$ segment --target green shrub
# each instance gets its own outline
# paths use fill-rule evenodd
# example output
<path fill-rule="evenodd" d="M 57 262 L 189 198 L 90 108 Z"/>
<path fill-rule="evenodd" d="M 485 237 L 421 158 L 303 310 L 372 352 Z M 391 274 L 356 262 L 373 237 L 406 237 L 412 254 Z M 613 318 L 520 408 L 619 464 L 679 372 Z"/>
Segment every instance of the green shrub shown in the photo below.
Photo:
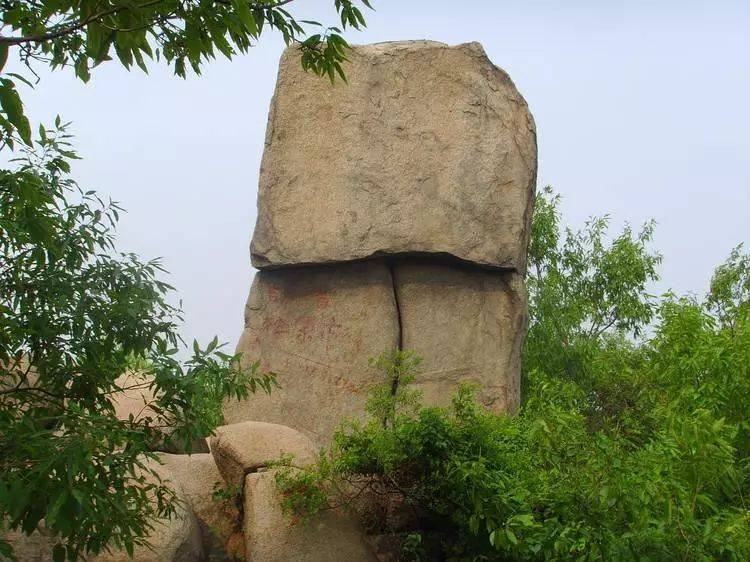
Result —
<path fill-rule="evenodd" d="M 75 157 L 66 128 L 59 120 L 52 131 L 41 127 L 34 147 L 23 149 L 0 175 L 0 558 L 12 558 L 11 544 L 1 538 L 7 528 L 30 535 L 43 528 L 55 540 L 54 561 L 73 560 L 117 547 L 129 553 L 144 544 L 157 519 L 175 513 L 176 494 L 153 468 L 155 444 L 183 445 L 186 449 L 221 423 L 221 403 L 226 397 L 245 398 L 257 389 L 269 391 L 275 382 L 273 376 L 259 372 L 258 363 L 242 368 L 239 355 L 223 354 L 216 338 L 203 349 L 195 342 L 192 354 L 184 361 L 177 359 L 182 343 L 177 331 L 181 312 L 168 303 L 172 288 L 160 279 L 163 270 L 159 260 L 141 261 L 137 256 L 116 251 L 114 230 L 121 208 L 78 186 L 70 174 L 70 163 Z M 154 395 L 139 415 L 117 418 L 115 397 L 138 386 Z M 121 375 L 135 368 L 145 377 L 138 382 L 122 382 Z"/>
<path fill-rule="evenodd" d="M 395 499 L 414 515 L 395 527 L 385 520 L 377 531 L 403 536 L 403 559 L 507 560 L 540 559 L 617 560 L 750 560 L 750 512 L 744 500 L 749 495 L 750 403 L 750 259 L 738 248 L 714 276 L 707 299 L 649 296 L 646 285 L 655 278 L 659 256 L 649 252 L 650 224 L 637 235 L 630 230 L 606 243 L 606 221 L 591 221 L 583 231 L 560 236 L 556 199 L 546 192 L 536 210 L 529 279 L 531 324 L 524 354 L 524 402 L 516 416 L 490 414 L 474 403 L 471 387 L 461 387 L 449 408 L 421 407 L 407 382 L 418 376 L 418 361 L 413 354 L 396 350 L 375 361 L 391 375 L 391 381 L 372 395 L 367 423 L 347 423 L 336 435 L 331 448 L 311 470 L 282 470 L 277 477 L 287 511 L 303 518 L 319 510 L 350 503 L 369 490 Z"/>

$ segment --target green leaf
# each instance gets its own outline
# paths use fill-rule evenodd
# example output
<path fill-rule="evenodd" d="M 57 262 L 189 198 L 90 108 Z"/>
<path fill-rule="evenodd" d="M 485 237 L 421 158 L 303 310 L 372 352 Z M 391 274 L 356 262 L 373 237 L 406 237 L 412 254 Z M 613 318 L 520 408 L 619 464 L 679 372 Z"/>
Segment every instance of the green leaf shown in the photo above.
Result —
<path fill-rule="evenodd" d="M 83 56 L 76 60 L 75 67 L 75 72 L 78 77 L 86 84 L 90 79 L 90 74 L 88 66 L 88 61 L 87 57 Z"/>
<path fill-rule="evenodd" d="M 31 126 L 23 111 L 23 105 L 12 81 L 8 79 L 0 79 L 0 106 L 5 111 L 8 120 L 16 130 L 21 138 L 28 146 L 32 146 L 31 131 Z"/>
<path fill-rule="evenodd" d="M 246 2 L 242 0 L 232 0 L 232 4 L 238 17 L 246 30 L 251 36 L 256 37 L 258 36 L 258 26 L 251 10 Z"/>
<path fill-rule="evenodd" d="M 8 45 L 2 44 L 0 44 L 0 71 L 2 71 L 7 61 L 9 50 L 9 49 Z"/>
<path fill-rule="evenodd" d="M 65 562 L 66 554 L 66 550 L 63 545 L 58 543 L 55 546 L 53 550 L 53 562 Z"/>

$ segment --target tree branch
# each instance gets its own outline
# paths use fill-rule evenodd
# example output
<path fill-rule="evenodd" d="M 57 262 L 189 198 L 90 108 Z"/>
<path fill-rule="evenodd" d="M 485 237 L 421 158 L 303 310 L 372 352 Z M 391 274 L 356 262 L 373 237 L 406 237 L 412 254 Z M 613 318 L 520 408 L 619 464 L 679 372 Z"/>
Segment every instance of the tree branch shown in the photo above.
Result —
<path fill-rule="evenodd" d="M 55 39 L 75 32 L 92 22 L 97 20 L 124 10 L 133 9 L 129 6 L 122 5 L 95 13 L 77 22 L 42 34 L 20 37 L 12 37 L 0 36 L 0 44 L 17 45 L 27 43 L 40 43 Z M 153 0 L 136 7 L 138 9 L 149 7 L 163 2 L 165 0 Z"/>
<path fill-rule="evenodd" d="M 122 5 L 98 12 L 71 24 L 40 34 L 28 36 L 16 37 L 0 36 L 0 44 L 11 45 L 19 45 L 29 43 L 41 43 L 74 33 L 90 23 L 110 15 L 123 11 L 133 9 L 132 6 Z M 280 0 L 273 4 L 248 3 L 248 8 L 253 9 L 270 10 L 290 3 L 296 0 Z M 154 0 L 135 7 L 135 9 L 140 9 L 150 7 L 164 2 L 166 0 Z M 231 3 L 227 0 L 215 0 L 215 2 L 226 5 Z"/>

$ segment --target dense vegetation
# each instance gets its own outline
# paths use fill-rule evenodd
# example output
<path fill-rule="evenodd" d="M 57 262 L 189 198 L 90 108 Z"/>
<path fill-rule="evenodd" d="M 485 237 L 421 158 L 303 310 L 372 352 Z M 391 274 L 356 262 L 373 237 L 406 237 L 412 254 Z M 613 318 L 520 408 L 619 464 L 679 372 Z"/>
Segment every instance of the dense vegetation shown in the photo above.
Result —
<path fill-rule="evenodd" d="M 0 432 L 0 526 L 31 533 L 42 527 L 58 539 L 54 560 L 71 559 L 112 546 L 130 551 L 143 541 L 156 517 L 171 514 L 175 508 L 173 490 L 162 484 L 149 461 L 153 449 L 175 443 L 186 447 L 221 423 L 221 403 L 226 396 L 245 397 L 258 387 L 269 390 L 273 379 L 257 372 L 257 363 L 248 369 L 240 369 L 239 358 L 222 353 L 215 340 L 204 350 L 195 343 L 192 356 L 184 363 L 176 357 L 181 343 L 176 331 L 181 312 L 166 302 L 171 287 L 156 277 L 163 271 L 158 261 L 141 262 L 135 255 L 117 253 L 112 232 L 120 210 L 116 204 L 99 200 L 94 192 L 81 190 L 69 176 L 72 153 L 63 123 L 51 131 L 40 128 L 37 145 L 18 158 L 13 169 L 0 170 Z M 116 393 L 148 387 L 154 398 L 139 415 L 121 419 L 115 414 Z M 144 377 L 123 379 L 121 375 L 136 366 Z M 10 547 L 0 539 L 0 557 L 10 555 Z"/>
<path fill-rule="evenodd" d="M 386 354 L 377 361 L 397 383 L 375 392 L 369 406 L 370 422 L 346 424 L 317 466 L 308 470 L 284 469 L 278 477 L 286 508 L 299 517 L 365 496 L 384 498 L 409 516 L 385 516 L 373 523 L 377 532 L 401 534 L 405 559 L 750 560 L 750 513 L 744 499 L 750 491 L 750 257 L 737 248 L 715 272 L 706 298 L 648 295 L 649 284 L 656 279 L 659 256 L 649 249 L 652 224 L 635 233 L 630 228 L 608 242 L 606 219 L 591 220 L 581 232 L 562 231 L 557 198 L 547 189 L 536 203 L 528 278 L 531 321 L 524 352 L 524 400 L 520 412 L 512 417 L 491 415 L 475 405 L 470 388 L 461 388 L 449 409 L 421 407 L 408 382 L 419 375 L 417 357 L 402 350 Z"/>
<path fill-rule="evenodd" d="M 146 71 L 148 59 L 172 63 L 175 74 L 185 77 L 188 67 L 198 74 L 204 63 L 220 54 L 229 58 L 248 51 L 265 34 L 273 30 L 300 49 L 302 67 L 332 80 L 343 76 L 347 45 L 338 27 L 298 19 L 292 12 L 295 0 L 218 0 L 209 2 L 188 0 L 98 0 L 94 2 L 7 0 L 0 10 L 0 148 L 5 165 L 0 171 L 0 558 L 13 556 L 1 534 L 8 529 L 29 534 L 42 528 L 58 540 L 54 560 L 73 559 L 114 547 L 130 552 L 143 542 L 155 519 L 174 512 L 174 494 L 152 469 L 153 448 L 186 447 L 221 423 L 221 402 L 226 396 L 245 397 L 253 390 L 271 390 L 273 376 L 259 373 L 257 363 L 243 371 L 238 357 L 223 353 L 215 339 L 204 349 L 196 343 L 187 362 L 178 359 L 181 342 L 176 332 L 181 312 L 169 304 L 170 286 L 160 280 L 162 264 L 115 251 L 114 228 L 121 210 L 116 203 L 101 201 L 93 191 L 80 189 L 70 176 L 70 162 L 75 158 L 65 126 L 58 120 L 53 129 L 38 127 L 38 140 L 23 107 L 19 84 L 34 88 L 36 64 L 72 72 L 86 82 L 95 68 L 115 58 L 127 68 L 137 66 Z M 119 420 L 115 412 L 116 394 L 145 388 L 154 398 L 139 416 Z M 360 29 L 366 24 L 360 6 L 370 7 L 369 1 L 333 0 L 333 7 L 342 28 Z M 25 74 L 7 71 L 9 58 L 22 63 Z M 123 378 L 135 368 L 141 377 Z"/>

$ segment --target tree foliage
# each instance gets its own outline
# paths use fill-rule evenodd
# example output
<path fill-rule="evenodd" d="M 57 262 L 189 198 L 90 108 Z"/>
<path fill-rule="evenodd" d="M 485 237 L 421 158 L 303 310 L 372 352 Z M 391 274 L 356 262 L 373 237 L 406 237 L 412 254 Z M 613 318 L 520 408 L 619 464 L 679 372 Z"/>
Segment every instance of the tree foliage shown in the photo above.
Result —
<path fill-rule="evenodd" d="M 4 0 L 0 14 L 2 25 L 0 32 L 0 73 L 12 49 L 31 71 L 32 63 L 40 62 L 54 68 L 71 68 L 77 77 L 86 82 L 95 67 L 116 57 L 127 69 L 135 65 L 146 71 L 148 59 L 164 60 L 173 66 L 175 74 L 185 77 L 188 66 L 200 74 L 202 64 L 220 54 L 228 58 L 248 51 L 268 29 L 281 34 L 287 45 L 299 45 L 303 67 L 319 75 L 326 75 L 333 81 L 336 75 L 345 79 L 343 65 L 348 45 L 341 32 L 348 27 L 360 29 L 366 25 L 361 6 L 371 7 L 369 0 L 333 0 L 340 26 L 324 27 L 320 22 L 297 19 L 292 12 L 295 0 Z M 0 77 L 0 126 L 6 142 L 11 142 L 14 133 L 30 146 L 32 131 L 17 90 L 18 81 L 31 85 L 28 75 L 7 74 Z"/>
<path fill-rule="evenodd" d="M 750 300 L 750 257 L 739 248 L 717 269 L 705 300 L 668 294 L 658 300 L 647 293 L 660 259 L 649 247 L 653 224 L 609 238 L 605 220 L 592 220 L 579 232 L 561 229 L 557 198 L 549 189 L 540 195 L 534 217 L 528 279 L 531 322 L 524 354 L 525 397 L 519 413 L 513 417 L 492 415 L 475 404 L 470 387 L 460 389 L 450 408 L 418 407 L 413 396 L 399 397 L 409 386 L 397 385 L 396 393 L 376 392 L 369 422 L 347 424 L 338 432 L 329 450 L 311 470 L 281 470 L 278 478 L 286 510 L 301 518 L 372 492 L 406 509 L 412 517 L 377 522 L 373 532 L 401 535 L 404 559 L 454 560 L 745 560 L 750 558 L 750 511 L 744 499 L 750 491 Z M 398 352 L 380 365 L 410 366 L 400 379 L 419 378 L 417 366 Z"/>
<path fill-rule="evenodd" d="M 158 278 L 163 271 L 159 260 L 143 262 L 133 255 L 116 252 L 113 230 L 121 210 L 116 203 L 101 200 L 93 191 L 83 190 L 70 178 L 70 161 L 75 158 L 65 126 L 58 120 L 53 131 L 40 127 L 36 145 L 17 158 L 12 169 L 0 170 L 0 399 L 0 528 L 19 529 L 28 534 L 42 528 L 58 538 L 54 559 L 63 560 L 117 546 L 129 552 L 143 542 L 155 518 L 174 512 L 174 493 L 160 482 L 149 461 L 155 457 L 151 451 L 165 440 L 188 447 L 195 439 L 208 435 L 220 421 L 221 401 L 226 397 L 244 398 L 258 387 L 269 391 L 274 378 L 259 373 L 257 364 L 242 370 L 238 357 L 223 353 L 215 340 L 204 349 L 194 344 L 192 356 L 184 363 L 176 357 L 181 344 L 176 329 L 181 313 L 166 301 L 171 287 Z M 117 393 L 129 390 L 121 375 L 136 367 L 154 396 L 141 415 L 118 420 L 113 406 Z M 9 555 L 8 545 L 0 541 L 0 554 Z"/>

